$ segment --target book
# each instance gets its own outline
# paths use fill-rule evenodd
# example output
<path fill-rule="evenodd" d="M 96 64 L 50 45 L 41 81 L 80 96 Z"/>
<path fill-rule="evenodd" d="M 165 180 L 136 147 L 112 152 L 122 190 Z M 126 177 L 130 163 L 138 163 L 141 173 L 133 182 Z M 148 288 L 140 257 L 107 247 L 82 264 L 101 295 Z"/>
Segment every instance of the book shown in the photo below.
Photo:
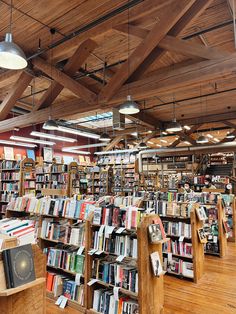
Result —
<path fill-rule="evenodd" d="M 197 214 L 197 216 L 200 221 L 204 221 L 208 219 L 204 208 L 205 207 L 202 206 L 198 207 L 195 209 Z"/>
<path fill-rule="evenodd" d="M 203 228 L 201 228 L 197 230 L 198 234 L 199 240 L 201 243 L 207 243 L 207 236 Z"/>
<path fill-rule="evenodd" d="M 150 254 L 150 255 L 152 267 L 154 275 L 154 276 L 159 277 L 163 272 L 163 270 L 159 254 L 157 251 Z"/>
<path fill-rule="evenodd" d="M 34 263 L 32 248 L 30 244 L 21 246 L 10 249 L 4 250 L 2 253 L 7 288 L 14 288 L 32 281 L 35 280 L 35 276 Z"/>
<path fill-rule="evenodd" d="M 148 230 L 149 238 L 151 243 L 157 243 L 163 239 L 163 235 L 160 227 L 160 224 L 151 224 L 148 226 Z"/>

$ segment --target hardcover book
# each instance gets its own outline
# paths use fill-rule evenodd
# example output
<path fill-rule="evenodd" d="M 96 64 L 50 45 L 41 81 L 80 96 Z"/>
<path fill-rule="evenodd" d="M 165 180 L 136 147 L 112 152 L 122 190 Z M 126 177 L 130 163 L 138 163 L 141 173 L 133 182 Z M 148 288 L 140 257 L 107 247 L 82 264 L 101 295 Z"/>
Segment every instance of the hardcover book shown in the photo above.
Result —
<path fill-rule="evenodd" d="M 21 246 L 10 249 L 4 250 L 2 253 L 3 262 L 7 288 L 14 288 L 30 282 L 35 280 L 35 276 L 34 263 L 33 254 L 31 244 Z"/>

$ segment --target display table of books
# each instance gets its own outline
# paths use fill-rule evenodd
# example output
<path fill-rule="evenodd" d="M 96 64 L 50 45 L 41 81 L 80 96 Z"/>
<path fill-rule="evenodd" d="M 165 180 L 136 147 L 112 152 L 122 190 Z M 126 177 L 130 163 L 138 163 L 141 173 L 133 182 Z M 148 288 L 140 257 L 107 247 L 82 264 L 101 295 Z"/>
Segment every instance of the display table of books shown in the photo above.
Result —
<path fill-rule="evenodd" d="M 1 251 L 0 258 L 0 310 L 1 314 L 44 314 L 46 313 L 45 300 L 46 302 L 45 293 L 45 280 L 46 262 L 45 257 L 39 247 L 35 245 L 25 245 Z"/>

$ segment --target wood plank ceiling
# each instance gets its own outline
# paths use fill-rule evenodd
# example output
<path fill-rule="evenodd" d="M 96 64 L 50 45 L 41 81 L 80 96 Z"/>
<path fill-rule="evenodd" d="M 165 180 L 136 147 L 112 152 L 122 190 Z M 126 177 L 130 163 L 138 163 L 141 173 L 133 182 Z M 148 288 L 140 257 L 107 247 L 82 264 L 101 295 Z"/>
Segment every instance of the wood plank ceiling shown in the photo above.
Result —
<path fill-rule="evenodd" d="M 180 1 L 168 0 L 87 0 L 73 0 L 67 1 L 59 0 L 43 1 L 29 0 L 14 0 L 12 29 L 14 41 L 21 46 L 29 59 L 29 68 L 24 71 L 0 71 L 0 133 L 16 128 L 44 122 L 50 114 L 55 119 L 70 120 L 109 111 L 124 101 L 129 91 L 135 101 L 139 102 L 141 113 L 131 118 L 133 122 L 128 126 L 133 129 L 139 127 L 150 147 L 161 145 L 160 131 L 173 117 L 173 102 L 176 107 L 176 118 L 191 129 L 169 137 L 166 144 L 173 147 L 187 142 L 195 146 L 197 133 L 212 131 L 221 133 L 213 133 L 222 141 L 228 132 L 233 132 L 236 124 L 236 59 L 232 15 L 232 3 L 225 0 L 184 0 Z M 0 26 L 0 38 L 2 41 L 8 28 L 10 13 L 10 0 L 2 0 L 0 4 L 1 15 Z M 12 112 L 21 109 L 23 114 L 12 118 Z M 154 138 L 146 134 L 148 124 L 153 131 Z M 111 132 L 118 141 L 122 134 Z"/>

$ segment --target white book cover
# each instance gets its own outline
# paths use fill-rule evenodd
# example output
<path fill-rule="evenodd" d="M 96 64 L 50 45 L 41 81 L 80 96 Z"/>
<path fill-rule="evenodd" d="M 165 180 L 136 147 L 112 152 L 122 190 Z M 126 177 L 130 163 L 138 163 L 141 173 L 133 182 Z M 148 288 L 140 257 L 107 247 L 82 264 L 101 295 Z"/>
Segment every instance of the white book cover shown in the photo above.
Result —
<path fill-rule="evenodd" d="M 163 272 L 163 270 L 159 254 L 157 251 L 150 254 L 151 261 L 153 272 L 156 277 L 160 276 Z"/>
<path fill-rule="evenodd" d="M 94 290 L 93 303 L 93 308 L 95 311 L 99 311 L 100 299 L 102 293 L 101 289 L 97 290 Z"/>

